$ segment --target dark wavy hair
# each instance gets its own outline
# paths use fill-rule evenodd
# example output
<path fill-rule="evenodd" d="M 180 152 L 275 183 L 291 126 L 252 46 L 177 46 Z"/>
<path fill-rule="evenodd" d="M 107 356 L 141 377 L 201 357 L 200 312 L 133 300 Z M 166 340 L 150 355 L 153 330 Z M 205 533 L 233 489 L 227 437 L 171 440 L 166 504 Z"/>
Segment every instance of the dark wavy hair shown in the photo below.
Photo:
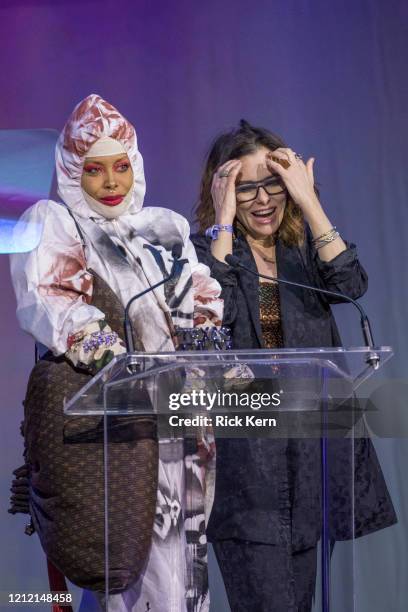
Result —
<path fill-rule="evenodd" d="M 201 182 L 199 200 L 195 209 L 195 221 L 198 225 L 199 232 L 202 233 L 215 222 L 215 213 L 212 199 L 211 190 L 213 175 L 221 165 L 232 159 L 238 159 L 246 155 L 256 152 L 259 147 L 265 147 L 272 151 L 286 145 L 280 137 L 266 129 L 253 126 L 245 120 L 241 120 L 237 129 L 231 130 L 220 135 L 214 140 L 206 160 L 205 167 Z M 278 231 L 279 238 L 288 245 L 300 245 L 304 239 L 304 218 L 301 209 L 288 196 L 283 219 Z"/>

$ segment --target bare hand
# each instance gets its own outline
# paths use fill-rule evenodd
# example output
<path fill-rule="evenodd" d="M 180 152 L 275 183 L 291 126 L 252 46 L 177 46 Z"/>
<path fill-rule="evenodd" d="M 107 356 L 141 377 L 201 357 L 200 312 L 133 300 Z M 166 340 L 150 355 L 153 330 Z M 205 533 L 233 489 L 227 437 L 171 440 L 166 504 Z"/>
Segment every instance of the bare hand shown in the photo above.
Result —
<path fill-rule="evenodd" d="M 267 165 L 272 172 L 280 175 L 292 199 L 302 210 L 307 220 L 309 215 L 314 212 L 316 208 L 321 208 L 320 203 L 314 190 L 314 180 L 313 167 L 315 159 L 311 157 L 305 164 L 301 158 L 297 157 L 295 153 L 289 148 L 278 148 L 267 157 Z"/>
<path fill-rule="evenodd" d="M 236 215 L 236 198 L 235 187 L 236 179 L 242 165 L 241 161 L 237 160 L 230 160 L 218 168 L 213 177 L 211 191 L 215 213 L 215 222 L 218 224 L 232 224 Z"/>

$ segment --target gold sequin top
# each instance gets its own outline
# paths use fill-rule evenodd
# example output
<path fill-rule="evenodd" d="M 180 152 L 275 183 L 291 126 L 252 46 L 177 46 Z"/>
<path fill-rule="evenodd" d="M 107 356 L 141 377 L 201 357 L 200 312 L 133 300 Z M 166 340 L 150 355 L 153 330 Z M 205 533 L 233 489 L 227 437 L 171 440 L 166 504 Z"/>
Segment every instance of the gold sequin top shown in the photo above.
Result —
<path fill-rule="evenodd" d="M 276 348 L 283 347 L 283 337 L 281 323 L 281 317 L 279 295 L 279 287 L 278 283 L 266 282 L 259 283 L 260 322 L 265 348 Z"/>

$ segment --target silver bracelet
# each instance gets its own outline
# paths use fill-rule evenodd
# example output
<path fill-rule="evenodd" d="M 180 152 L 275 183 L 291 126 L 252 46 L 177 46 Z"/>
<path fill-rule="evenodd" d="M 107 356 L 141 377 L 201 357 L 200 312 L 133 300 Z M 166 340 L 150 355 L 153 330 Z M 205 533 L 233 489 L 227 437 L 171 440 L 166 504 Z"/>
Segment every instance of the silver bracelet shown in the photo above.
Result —
<path fill-rule="evenodd" d="M 317 242 L 325 238 L 336 231 L 337 229 L 337 227 L 336 226 L 332 226 L 332 228 L 326 232 L 315 238 L 312 242 Z"/>
<path fill-rule="evenodd" d="M 334 228 L 332 230 L 322 237 L 313 241 L 316 250 L 318 250 L 323 247 L 332 242 L 340 236 L 339 232 Z"/>
<path fill-rule="evenodd" d="M 318 241 L 314 241 L 313 240 L 316 251 L 317 251 L 331 242 L 340 236 L 339 232 L 335 231 L 328 236 L 326 236 Z"/>

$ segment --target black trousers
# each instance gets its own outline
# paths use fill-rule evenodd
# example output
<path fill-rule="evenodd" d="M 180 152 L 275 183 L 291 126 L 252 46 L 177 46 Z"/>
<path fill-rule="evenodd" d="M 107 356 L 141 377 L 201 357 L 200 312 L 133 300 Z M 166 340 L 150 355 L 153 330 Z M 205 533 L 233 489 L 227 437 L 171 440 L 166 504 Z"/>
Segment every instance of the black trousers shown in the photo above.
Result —
<path fill-rule="evenodd" d="M 279 546 L 231 539 L 212 542 L 224 582 L 230 606 L 232 612 L 310 612 L 315 589 L 317 553 L 316 547 L 300 552 L 291 553 L 286 546 Z"/>

